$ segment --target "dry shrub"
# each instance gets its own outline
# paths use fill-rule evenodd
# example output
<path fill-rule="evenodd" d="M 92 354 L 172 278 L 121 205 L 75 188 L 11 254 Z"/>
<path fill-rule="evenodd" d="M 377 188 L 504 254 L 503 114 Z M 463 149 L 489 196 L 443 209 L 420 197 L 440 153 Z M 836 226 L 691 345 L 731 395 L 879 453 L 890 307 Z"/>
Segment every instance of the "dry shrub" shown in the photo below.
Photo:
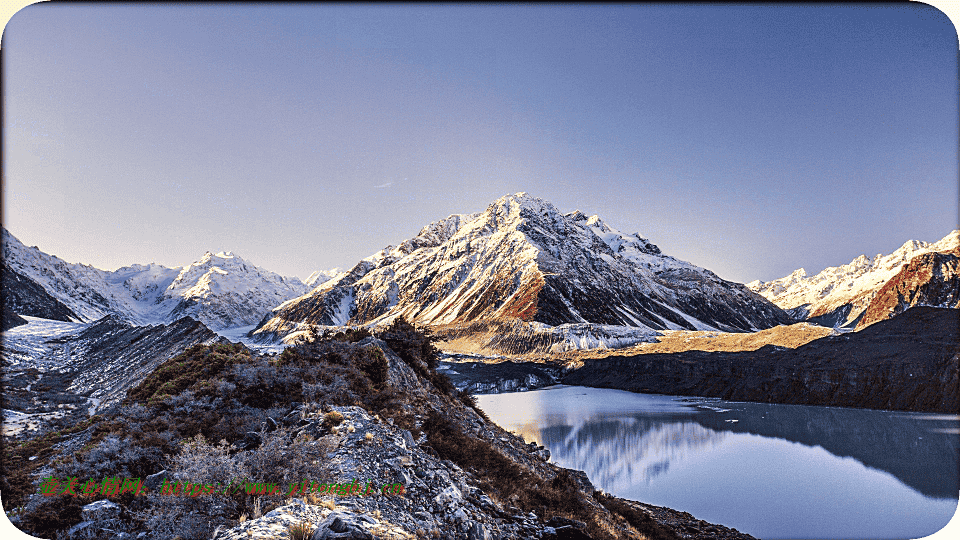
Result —
<path fill-rule="evenodd" d="M 288 527 L 288 536 L 290 540 L 308 540 L 312 537 L 314 530 L 313 525 L 306 521 Z"/>
<path fill-rule="evenodd" d="M 451 460 L 462 468 L 476 470 L 484 487 L 491 488 L 501 500 L 515 500 L 517 506 L 525 511 L 535 511 L 544 519 L 556 516 L 573 518 L 590 523 L 593 513 L 585 501 L 576 482 L 566 470 L 561 469 L 556 476 L 538 488 L 532 487 L 543 481 L 503 454 L 486 441 L 475 438 L 464 433 L 446 419 L 432 411 L 423 427 L 428 437 L 427 442 L 442 458 Z"/>

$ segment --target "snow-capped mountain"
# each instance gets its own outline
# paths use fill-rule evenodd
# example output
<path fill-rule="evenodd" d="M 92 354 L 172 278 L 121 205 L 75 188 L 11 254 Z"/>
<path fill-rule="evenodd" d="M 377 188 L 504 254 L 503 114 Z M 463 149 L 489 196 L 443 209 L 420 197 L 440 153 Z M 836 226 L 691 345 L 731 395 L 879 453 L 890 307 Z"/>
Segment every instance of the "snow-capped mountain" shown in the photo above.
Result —
<path fill-rule="evenodd" d="M 184 316 L 190 316 L 204 323 L 214 330 L 256 324 L 266 312 L 287 300 L 305 293 L 308 289 L 299 279 L 284 277 L 256 266 L 229 252 L 213 254 L 207 251 L 198 261 L 184 267 L 164 291 L 161 306 L 174 304 L 166 318 L 172 321 Z"/>
<path fill-rule="evenodd" d="M 550 203 L 519 192 L 497 200 L 482 213 L 453 215 L 425 227 L 416 237 L 386 248 L 363 260 L 351 269 L 299 298 L 278 306 L 253 334 L 267 338 L 279 338 L 294 332 L 304 323 L 321 325 L 374 324 L 401 315 L 420 324 L 450 324 L 485 319 L 516 319 L 539 322 L 553 326 L 568 323 L 591 323 L 657 329 L 697 329 L 752 330 L 790 321 L 788 315 L 742 285 L 722 280 L 710 271 L 666 255 L 639 234 L 628 235 L 578 211 L 563 215 Z"/>
<path fill-rule="evenodd" d="M 889 255 L 878 254 L 871 260 L 862 254 L 848 264 L 827 268 L 813 276 L 807 276 L 803 267 L 785 277 L 766 282 L 754 281 L 746 285 L 798 319 L 807 319 L 829 326 L 855 326 L 864 312 L 879 290 L 915 257 L 926 253 L 951 251 L 960 245 L 960 230 L 952 232 L 936 243 L 911 240 Z"/>
<path fill-rule="evenodd" d="M 318 270 L 313 272 L 303 283 L 310 289 L 314 288 L 334 278 L 343 273 L 342 269 L 338 268 L 334 268 L 329 270 Z"/>
<path fill-rule="evenodd" d="M 231 253 L 206 253 L 197 261 L 184 267 L 169 268 L 156 264 L 127 266 L 114 271 L 105 271 L 86 265 L 68 263 L 35 247 L 27 248 L 4 228 L 2 250 L 5 270 L 23 278 L 23 283 L 38 285 L 75 317 L 84 321 L 93 321 L 112 314 L 137 325 L 171 322 L 188 315 L 216 330 L 231 327 L 256 324 L 271 309 L 289 299 L 305 293 L 311 289 L 299 279 L 284 277 L 256 266 Z"/>

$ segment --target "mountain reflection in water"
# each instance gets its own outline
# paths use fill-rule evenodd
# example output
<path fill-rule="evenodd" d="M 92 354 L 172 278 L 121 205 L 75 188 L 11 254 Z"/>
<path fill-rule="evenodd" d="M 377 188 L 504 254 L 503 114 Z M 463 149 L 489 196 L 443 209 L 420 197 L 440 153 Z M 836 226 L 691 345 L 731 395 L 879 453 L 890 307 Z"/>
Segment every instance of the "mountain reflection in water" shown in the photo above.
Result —
<path fill-rule="evenodd" d="M 671 421 L 669 417 L 655 420 L 639 416 L 625 416 L 613 418 L 606 416 L 586 419 L 576 427 L 556 424 L 547 419 L 547 426 L 540 430 L 539 442 L 549 448 L 555 461 L 561 462 L 567 467 L 585 471 L 594 483 L 611 492 L 622 492 L 637 484 L 649 484 L 652 478 L 667 472 L 671 463 L 694 457 L 697 453 L 715 446 L 725 438 L 725 433 L 712 430 L 691 422 Z"/>
<path fill-rule="evenodd" d="M 732 526 L 758 537 L 856 537 L 881 536 L 915 538 L 935 532 L 952 518 L 960 489 L 960 422 L 956 416 L 853 409 L 718 401 L 714 399 L 636 394 L 623 391 L 562 386 L 533 392 L 477 396 L 479 405 L 501 426 L 545 445 L 558 465 L 585 471 L 598 488 L 623 497 L 689 511 L 699 518 Z"/>

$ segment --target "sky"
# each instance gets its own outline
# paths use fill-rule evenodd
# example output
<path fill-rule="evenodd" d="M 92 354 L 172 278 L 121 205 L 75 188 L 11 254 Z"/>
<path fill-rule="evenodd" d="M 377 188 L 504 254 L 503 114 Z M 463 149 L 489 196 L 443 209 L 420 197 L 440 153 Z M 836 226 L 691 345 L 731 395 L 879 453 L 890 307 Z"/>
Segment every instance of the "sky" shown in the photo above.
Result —
<path fill-rule="evenodd" d="M 133 263 L 190 264 L 207 251 L 231 251 L 276 273 L 305 278 L 315 269 L 344 268 L 450 214 L 478 212 L 503 195 L 523 191 L 551 202 L 563 213 L 578 209 L 626 233 L 639 232 L 667 253 L 739 282 L 775 279 L 803 266 L 809 274 L 865 256 L 891 252 L 910 239 L 934 242 L 958 227 L 958 42 L 955 27 L 941 11 L 923 4 L 833 5 L 448 5 L 40 4 L 21 9 L 8 23 L 3 34 L 3 226 L 24 243 L 67 260 L 110 270 Z"/>

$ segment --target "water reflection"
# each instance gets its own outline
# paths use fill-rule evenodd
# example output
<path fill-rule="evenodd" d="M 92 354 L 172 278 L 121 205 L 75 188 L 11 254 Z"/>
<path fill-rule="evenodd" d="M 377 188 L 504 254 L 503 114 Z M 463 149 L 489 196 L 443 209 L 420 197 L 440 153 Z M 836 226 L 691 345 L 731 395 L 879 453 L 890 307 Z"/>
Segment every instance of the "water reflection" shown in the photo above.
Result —
<path fill-rule="evenodd" d="M 960 422 L 956 416 L 818 407 L 726 402 L 709 399 L 646 395 L 578 387 L 560 387 L 533 392 L 478 396 L 479 405 L 499 424 L 549 447 L 554 463 L 585 471 L 597 487 L 621 496 L 690 511 L 699 518 L 730 525 L 756 536 L 856 537 L 883 536 L 916 538 L 935 531 L 952 517 L 960 487 Z"/>
<path fill-rule="evenodd" d="M 690 458 L 694 454 L 716 446 L 726 437 L 725 433 L 712 430 L 688 421 L 672 421 L 667 417 L 657 420 L 636 416 L 603 417 L 596 416 L 582 420 L 577 426 L 558 424 L 550 420 L 563 421 L 559 418 L 548 419 L 536 439 L 549 448 L 555 460 L 571 468 L 582 470 L 598 485 L 611 492 L 623 491 L 637 484 L 649 484 L 652 479 L 667 472 L 672 462 Z"/>

